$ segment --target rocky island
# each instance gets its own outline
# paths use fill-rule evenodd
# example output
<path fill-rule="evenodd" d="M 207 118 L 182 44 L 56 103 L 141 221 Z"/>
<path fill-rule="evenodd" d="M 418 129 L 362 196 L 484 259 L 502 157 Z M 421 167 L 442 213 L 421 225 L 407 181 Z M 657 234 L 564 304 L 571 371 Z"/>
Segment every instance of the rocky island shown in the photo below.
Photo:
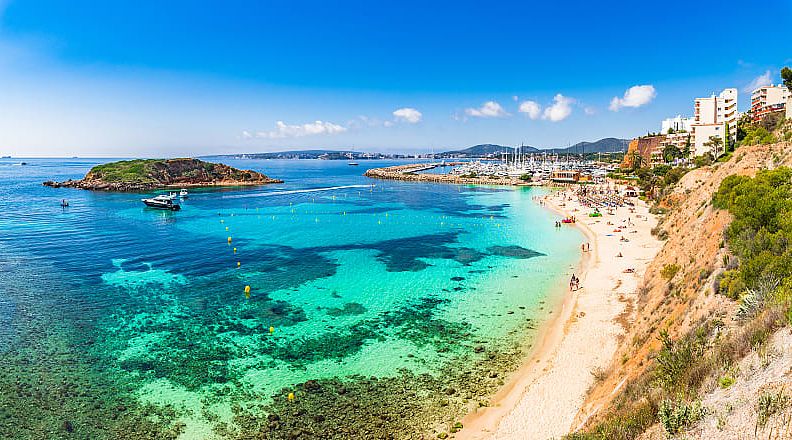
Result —
<path fill-rule="evenodd" d="M 184 187 L 259 185 L 284 182 L 251 170 L 240 170 L 224 164 L 207 162 L 192 158 L 177 158 L 175 159 L 142 159 L 118 161 L 95 166 L 81 180 L 68 180 L 63 182 L 47 181 L 42 184 L 52 187 L 67 187 L 91 190 L 108 191 L 146 191 L 159 188 Z"/>

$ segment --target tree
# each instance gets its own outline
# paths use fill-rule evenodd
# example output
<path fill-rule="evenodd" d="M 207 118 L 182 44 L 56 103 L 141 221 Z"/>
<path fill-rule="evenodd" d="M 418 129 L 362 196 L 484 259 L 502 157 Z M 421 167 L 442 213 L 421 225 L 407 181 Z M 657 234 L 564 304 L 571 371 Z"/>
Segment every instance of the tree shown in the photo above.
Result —
<path fill-rule="evenodd" d="M 759 125 L 767 131 L 772 132 L 778 128 L 784 120 L 784 116 L 783 112 L 776 112 L 765 115 L 759 123 Z"/>
<path fill-rule="evenodd" d="M 724 152 L 729 152 L 733 151 L 733 145 L 731 140 L 729 123 L 727 122 L 723 125 L 725 125 L 725 130 L 723 142 L 724 150 Z"/>
<path fill-rule="evenodd" d="M 716 136 L 710 136 L 708 141 L 703 144 L 706 147 L 708 147 L 710 155 L 711 155 L 713 160 L 717 159 L 720 155 L 719 152 L 719 148 L 723 145 L 723 141 L 720 137 Z"/>
<path fill-rule="evenodd" d="M 630 157 L 630 161 L 632 165 L 632 171 L 634 172 L 644 166 L 644 162 L 643 157 L 637 150 L 632 152 Z"/>
<path fill-rule="evenodd" d="M 781 76 L 784 84 L 791 92 L 792 90 L 792 71 L 789 67 L 785 67 L 781 69 Z"/>
<path fill-rule="evenodd" d="M 672 162 L 676 158 L 682 157 L 682 153 L 678 147 L 672 144 L 668 145 L 664 148 L 662 153 L 663 159 L 666 163 Z"/>
<path fill-rule="evenodd" d="M 691 151 L 691 136 L 690 133 L 687 137 L 685 144 L 681 151 L 681 157 L 687 159 L 690 157 Z"/>

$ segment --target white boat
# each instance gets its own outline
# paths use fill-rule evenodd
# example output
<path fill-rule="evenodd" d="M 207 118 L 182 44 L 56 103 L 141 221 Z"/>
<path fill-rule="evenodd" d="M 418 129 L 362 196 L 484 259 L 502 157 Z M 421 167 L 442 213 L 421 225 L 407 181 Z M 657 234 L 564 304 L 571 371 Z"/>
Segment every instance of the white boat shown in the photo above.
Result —
<path fill-rule="evenodd" d="M 152 198 L 145 198 L 140 200 L 147 206 L 158 209 L 164 209 L 174 211 L 180 210 L 180 205 L 174 202 L 175 196 L 171 198 L 171 195 L 159 195 Z"/>
<path fill-rule="evenodd" d="M 179 197 L 182 198 L 187 198 L 188 196 L 188 192 L 186 189 L 182 188 L 179 192 Z"/>

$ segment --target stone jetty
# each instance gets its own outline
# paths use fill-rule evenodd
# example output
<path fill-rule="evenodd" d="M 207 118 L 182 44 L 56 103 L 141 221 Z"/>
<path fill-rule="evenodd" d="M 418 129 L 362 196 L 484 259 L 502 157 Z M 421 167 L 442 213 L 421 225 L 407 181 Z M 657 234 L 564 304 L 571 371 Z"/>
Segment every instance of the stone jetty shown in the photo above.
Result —
<path fill-rule="evenodd" d="M 439 183 L 462 184 L 491 185 L 507 185 L 511 186 L 526 185 L 532 184 L 516 178 L 509 177 L 479 176 L 474 177 L 462 175 L 422 173 L 419 172 L 435 168 L 437 164 L 408 164 L 382 168 L 374 168 L 370 169 L 364 173 L 365 176 L 373 178 L 394 180 Z M 455 162 L 445 164 L 450 166 L 461 165 L 463 162 Z"/>

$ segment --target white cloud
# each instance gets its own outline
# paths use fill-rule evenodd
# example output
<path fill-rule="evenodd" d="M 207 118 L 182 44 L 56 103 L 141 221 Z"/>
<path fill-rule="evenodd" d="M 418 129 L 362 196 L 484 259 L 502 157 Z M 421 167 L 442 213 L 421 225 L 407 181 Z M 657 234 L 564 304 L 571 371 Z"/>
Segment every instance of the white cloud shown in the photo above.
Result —
<path fill-rule="evenodd" d="M 276 121 L 276 129 L 272 131 L 262 132 L 257 132 L 255 137 L 273 139 L 292 138 L 316 135 L 331 135 L 345 132 L 348 128 L 332 123 L 318 120 L 314 122 L 298 125 L 290 125 L 280 121 Z M 244 137 L 247 132 L 242 132 Z"/>
<path fill-rule="evenodd" d="M 523 102 L 519 106 L 519 112 L 525 113 L 528 118 L 535 120 L 539 118 L 541 114 L 541 106 L 537 102 L 528 100 Z"/>
<path fill-rule="evenodd" d="M 503 108 L 500 104 L 494 101 L 489 101 L 484 103 L 481 107 L 477 108 L 469 108 L 465 109 L 465 114 L 472 117 L 495 118 L 505 117 L 510 116 Z"/>
<path fill-rule="evenodd" d="M 414 108 L 401 108 L 396 110 L 392 113 L 396 121 L 401 122 L 405 122 L 413 124 L 420 122 L 422 118 L 422 113 Z"/>
<path fill-rule="evenodd" d="M 629 107 L 636 108 L 648 104 L 655 98 L 656 94 L 655 88 L 651 85 L 639 85 L 628 88 L 625 92 L 623 98 L 615 97 L 611 101 L 609 108 L 612 111 L 617 111 L 623 107 Z"/>
<path fill-rule="evenodd" d="M 556 94 L 554 98 L 554 103 L 545 109 L 542 118 L 553 122 L 558 122 L 564 120 L 572 113 L 572 109 L 571 105 L 576 101 L 573 98 L 567 97 L 561 94 Z"/>
<path fill-rule="evenodd" d="M 764 74 L 760 75 L 755 78 L 748 84 L 743 88 L 743 92 L 749 93 L 756 89 L 760 87 L 765 86 L 772 84 L 771 73 L 768 69 Z"/>

